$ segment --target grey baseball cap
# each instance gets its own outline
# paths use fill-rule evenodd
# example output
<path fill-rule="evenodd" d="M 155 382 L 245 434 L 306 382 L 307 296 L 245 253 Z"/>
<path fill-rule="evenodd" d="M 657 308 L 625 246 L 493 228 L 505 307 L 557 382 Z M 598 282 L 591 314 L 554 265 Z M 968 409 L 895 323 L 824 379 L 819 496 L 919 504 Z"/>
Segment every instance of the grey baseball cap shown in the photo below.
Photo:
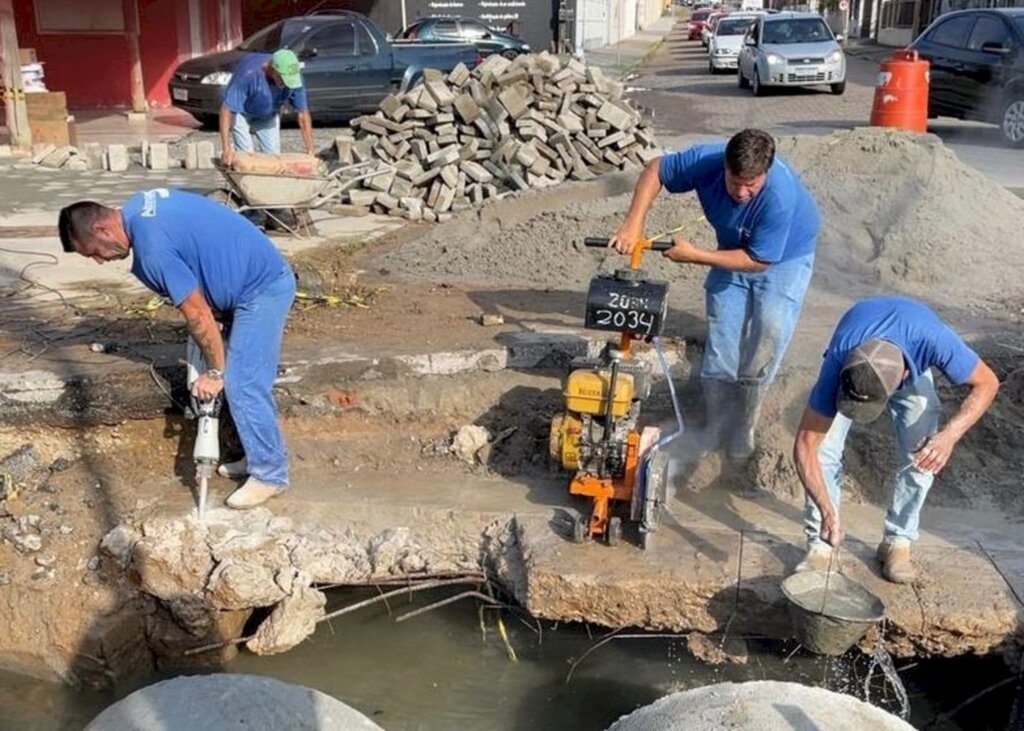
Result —
<path fill-rule="evenodd" d="M 837 401 L 838 412 L 856 422 L 865 423 L 875 420 L 885 409 L 889 399 L 901 385 L 906 368 L 902 350 L 892 342 L 877 337 L 866 341 L 853 350 L 848 356 L 840 373 L 840 385 Z"/>

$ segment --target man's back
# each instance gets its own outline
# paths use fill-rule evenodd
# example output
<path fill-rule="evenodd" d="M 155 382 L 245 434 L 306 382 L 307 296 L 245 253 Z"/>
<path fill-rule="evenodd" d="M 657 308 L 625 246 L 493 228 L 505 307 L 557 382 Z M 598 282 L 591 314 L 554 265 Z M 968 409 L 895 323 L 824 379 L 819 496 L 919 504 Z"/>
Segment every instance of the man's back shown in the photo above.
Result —
<path fill-rule="evenodd" d="M 133 253 L 132 272 L 149 288 L 170 298 L 176 307 L 198 286 L 211 307 L 225 313 L 253 297 L 287 268 L 287 264 L 269 239 L 245 218 L 224 206 L 201 196 L 171 189 L 156 189 L 138 193 L 126 202 L 122 210 Z"/>

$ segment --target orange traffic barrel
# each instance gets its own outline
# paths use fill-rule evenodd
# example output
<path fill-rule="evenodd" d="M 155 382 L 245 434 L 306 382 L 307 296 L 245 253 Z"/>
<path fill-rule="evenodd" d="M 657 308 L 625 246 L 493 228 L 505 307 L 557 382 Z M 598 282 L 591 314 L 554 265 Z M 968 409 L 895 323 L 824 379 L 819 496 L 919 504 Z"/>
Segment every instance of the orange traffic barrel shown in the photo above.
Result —
<path fill-rule="evenodd" d="M 899 50 L 889 59 L 882 62 L 877 80 L 870 122 L 872 126 L 894 127 L 916 132 L 925 132 L 927 128 L 929 74 L 929 62 L 920 59 L 917 50 Z"/>

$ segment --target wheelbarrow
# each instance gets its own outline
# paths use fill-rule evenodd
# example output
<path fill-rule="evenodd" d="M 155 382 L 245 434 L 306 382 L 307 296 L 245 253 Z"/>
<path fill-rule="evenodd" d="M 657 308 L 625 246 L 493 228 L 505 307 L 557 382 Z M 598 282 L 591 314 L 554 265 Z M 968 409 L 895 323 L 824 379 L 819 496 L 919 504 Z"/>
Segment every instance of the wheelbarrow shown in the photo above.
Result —
<path fill-rule="evenodd" d="M 394 168 L 389 165 L 379 167 L 380 161 L 368 161 L 336 168 L 327 174 L 303 175 L 289 173 L 238 171 L 222 166 L 218 167 L 228 187 L 212 192 L 209 196 L 241 212 L 257 211 L 266 216 L 282 229 L 297 237 L 303 237 L 311 233 L 311 218 L 308 211 L 341 201 L 342 194 L 362 181 L 391 172 Z"/>

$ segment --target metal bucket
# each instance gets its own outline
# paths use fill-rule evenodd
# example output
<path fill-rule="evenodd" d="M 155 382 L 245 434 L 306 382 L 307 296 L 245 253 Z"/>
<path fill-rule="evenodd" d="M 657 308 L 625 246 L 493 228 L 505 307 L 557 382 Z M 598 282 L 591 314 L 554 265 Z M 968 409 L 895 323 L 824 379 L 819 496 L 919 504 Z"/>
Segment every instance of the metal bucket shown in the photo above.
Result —
<path fill-rule="evenodd" d="M 884 618 L 885 608 L 881 600 L 858 583 L 837 572 L 809 571 L 793 574 L 782 582 L 781 589 L 788 601 L 796 638 L 805 647 L 818 655 L 841 655 L 862 638 L 870 626 Z"/>

